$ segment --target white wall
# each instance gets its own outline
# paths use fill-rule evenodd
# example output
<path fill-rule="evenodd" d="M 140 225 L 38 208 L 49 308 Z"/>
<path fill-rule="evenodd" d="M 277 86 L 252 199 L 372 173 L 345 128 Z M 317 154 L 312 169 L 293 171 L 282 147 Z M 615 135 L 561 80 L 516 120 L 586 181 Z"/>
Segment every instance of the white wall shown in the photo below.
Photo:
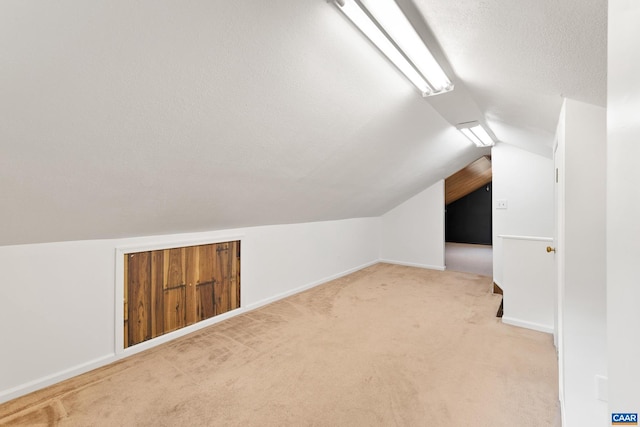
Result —
<path fill-rule="evenodd" d="M 193 234 L 124 239 L 54 243 L 0 247 L 2 282 L 0 298 L 4 307 L 0 311 L 0 402 L 115 360 L 116 310 L 123 310 L 115 303 L 116 285 L 116 247 L 154 244 L 163 245 L 178 241 L 209 239 L 215 240 L 242 235 L 241 291 L 242 307 L 239 312 L 353 271 L 377 261 L 379 245 L 379 217 L 337 221 L 259 227 Z"/>
<path fill-rule="evenodd" d="M 497 235 L 511 235 L 541 237 L 552 237 L 554 232 L 554 167 L 551 159 L 526 151 L 508 144 L 498 144 L 492 148 L 492 160 L 493 182 L 492 187 L 493 209 L 493 254 L 494 258 L 493 267 L 494 281 L 500 285 L 502 281 L 502 270 L 503 266 L 502 253 L 502 239 Z M 496 209 L 496 200 L 507 200 L 507 209 Z"/>
<path fill-rule="evenodd" d="M 425 268 L 444 270 L 444 180 L 440 181 L 383 215 L 381 222 L 381 246 L 380 253 L 382 261 Z"/>
<path fill-rule="evenodd" d="M 640 197 L 638 197 L 640 181 L 640 168 L 637 163 L 640 158 L 640 121 L 638 114 L 640 110 L 640 51 L 637 44 L 640 39 L 640 4 L 636 1 L 609 0 L 608 20 L 608 106 L 607 233 L 607 312 L 608 326 L 609 412 L 640 412 L 640 341 L 637 334 L 640 329 L 640 283 L 638 268 L 640 257 Z"/>
<path fill-rule="evenodd" d="M 549 333 L 553 333 L 555 320 L 555 265 L 553 256 L 546 253 L 546 246 L 553 245 L 553 238 L 522 238 L 514 236 L 502 238 L 504 264 L 502 288 L 504 292 L 504 310 L 502 320 L 505 323 Z"/>
<path fill-rule="evenodd" d="M 558 235 L 557 252 L 564 260 L 564 277 L 559 279 L 560 302 L 559 313 L 562 330 L 559 338 L 562 342 L 559 356 L 562 360 L 564 381 L 564 417 L 567 426 L 603 426 L 607 422 L 606 403 L 597 399 L 596 386 L 596 375 L 606 376 L 606 249 L 605 219 L 606 189 L 606 112 L 604 108 L 566 99 L 563 109 L 565 126 L 559 126 L 558 149 L 564 157 L 564 163 L 556 163 L 560 173 L 558 186 L 564 186 L 564 218 L 558 218 L 560 230 L 564 230 L 564 235 Z"/>

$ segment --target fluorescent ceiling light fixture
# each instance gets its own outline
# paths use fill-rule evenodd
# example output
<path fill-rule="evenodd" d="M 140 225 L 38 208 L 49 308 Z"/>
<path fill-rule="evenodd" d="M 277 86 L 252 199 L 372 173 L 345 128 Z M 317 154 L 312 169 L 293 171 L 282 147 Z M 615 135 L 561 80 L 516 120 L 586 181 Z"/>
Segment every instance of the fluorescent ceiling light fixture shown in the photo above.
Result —
<path fill-rule="evenodd" d="M 453 90 L 453 85 L 415 30 L 397 5 L 394 0 L 333 0 L 338 7 L 362 32 L 420 91 L 424 97 L 447 92 Z"/>
<path fill-rule="evenodd" d="M 480 123 L 476 122 L 471 122 L 467 123 L 464 123 L 457 126 L 458 130 L 477 146 L 480 147 L 488 147 L 492 146 L 496 143 L 484 127 Z"/>

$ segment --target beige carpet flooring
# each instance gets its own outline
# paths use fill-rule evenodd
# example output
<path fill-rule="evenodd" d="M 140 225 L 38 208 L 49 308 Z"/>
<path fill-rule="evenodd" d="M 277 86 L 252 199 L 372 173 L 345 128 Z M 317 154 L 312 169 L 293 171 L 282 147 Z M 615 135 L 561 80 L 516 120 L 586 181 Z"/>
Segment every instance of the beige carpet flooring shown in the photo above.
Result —
<path fill-rule="evenodd" d="M 474 274 L 426 270 L 385 264 L 378 264 L 345 277 L 212 326 L 153 349 L 0 406 L 0 425 L 121 426 L 489 426 L 559 426 L 556 358 L 551 335 L 501 324 L 495 316 L 501 297 L 490 294 L 490 278 Z"/>

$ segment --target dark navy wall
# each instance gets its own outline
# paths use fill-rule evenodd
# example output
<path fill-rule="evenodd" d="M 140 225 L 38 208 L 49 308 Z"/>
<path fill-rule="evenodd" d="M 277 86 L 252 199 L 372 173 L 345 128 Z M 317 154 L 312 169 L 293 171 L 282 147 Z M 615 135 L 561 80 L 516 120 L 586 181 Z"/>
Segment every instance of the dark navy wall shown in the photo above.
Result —
<path fill-rule="evenodd" d="M 445 225 L 445 237 L 447 242 L 481 244 L 492 245 L 492 201 L 491 182 L 481 188 L 458 200 L 446 206 Z"/>

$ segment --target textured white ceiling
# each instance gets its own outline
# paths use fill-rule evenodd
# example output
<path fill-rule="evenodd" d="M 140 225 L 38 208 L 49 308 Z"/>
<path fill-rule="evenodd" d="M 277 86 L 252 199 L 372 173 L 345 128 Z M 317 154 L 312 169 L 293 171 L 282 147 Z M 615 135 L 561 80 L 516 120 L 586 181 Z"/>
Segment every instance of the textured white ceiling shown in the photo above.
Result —
<path fill-rule="evenodd" d="M 606 92 L 607 0 L 540 0 L 534 1 L 514 0 L 415 0 L 415 4 L 443 50 L 456 74 L 471 92 L 491 127 L 501 140 L 536 151 L 536 145 L 547 145 L 549 155 L 563 96 L 602 106 L 606 105 Z"/>
<path fill-rule="evenodd" d="M 9 244 L 146 235 L 379 215 L 487 152 L 472 147 L 430 103 L 420 98 L 414 88 L 325 0 L 295 0 L 230 2 L 147 0 L 82 1 L 4 0 L 0 7 L 0 245 Z M 604 104 L 604 2 L 555 1 L 531 2 L 424 1 L 415 2 L 456 72 L 500 139 L 521 146 L 549 145 L 561 103 L 560 94 L 598 104 Z"/>

